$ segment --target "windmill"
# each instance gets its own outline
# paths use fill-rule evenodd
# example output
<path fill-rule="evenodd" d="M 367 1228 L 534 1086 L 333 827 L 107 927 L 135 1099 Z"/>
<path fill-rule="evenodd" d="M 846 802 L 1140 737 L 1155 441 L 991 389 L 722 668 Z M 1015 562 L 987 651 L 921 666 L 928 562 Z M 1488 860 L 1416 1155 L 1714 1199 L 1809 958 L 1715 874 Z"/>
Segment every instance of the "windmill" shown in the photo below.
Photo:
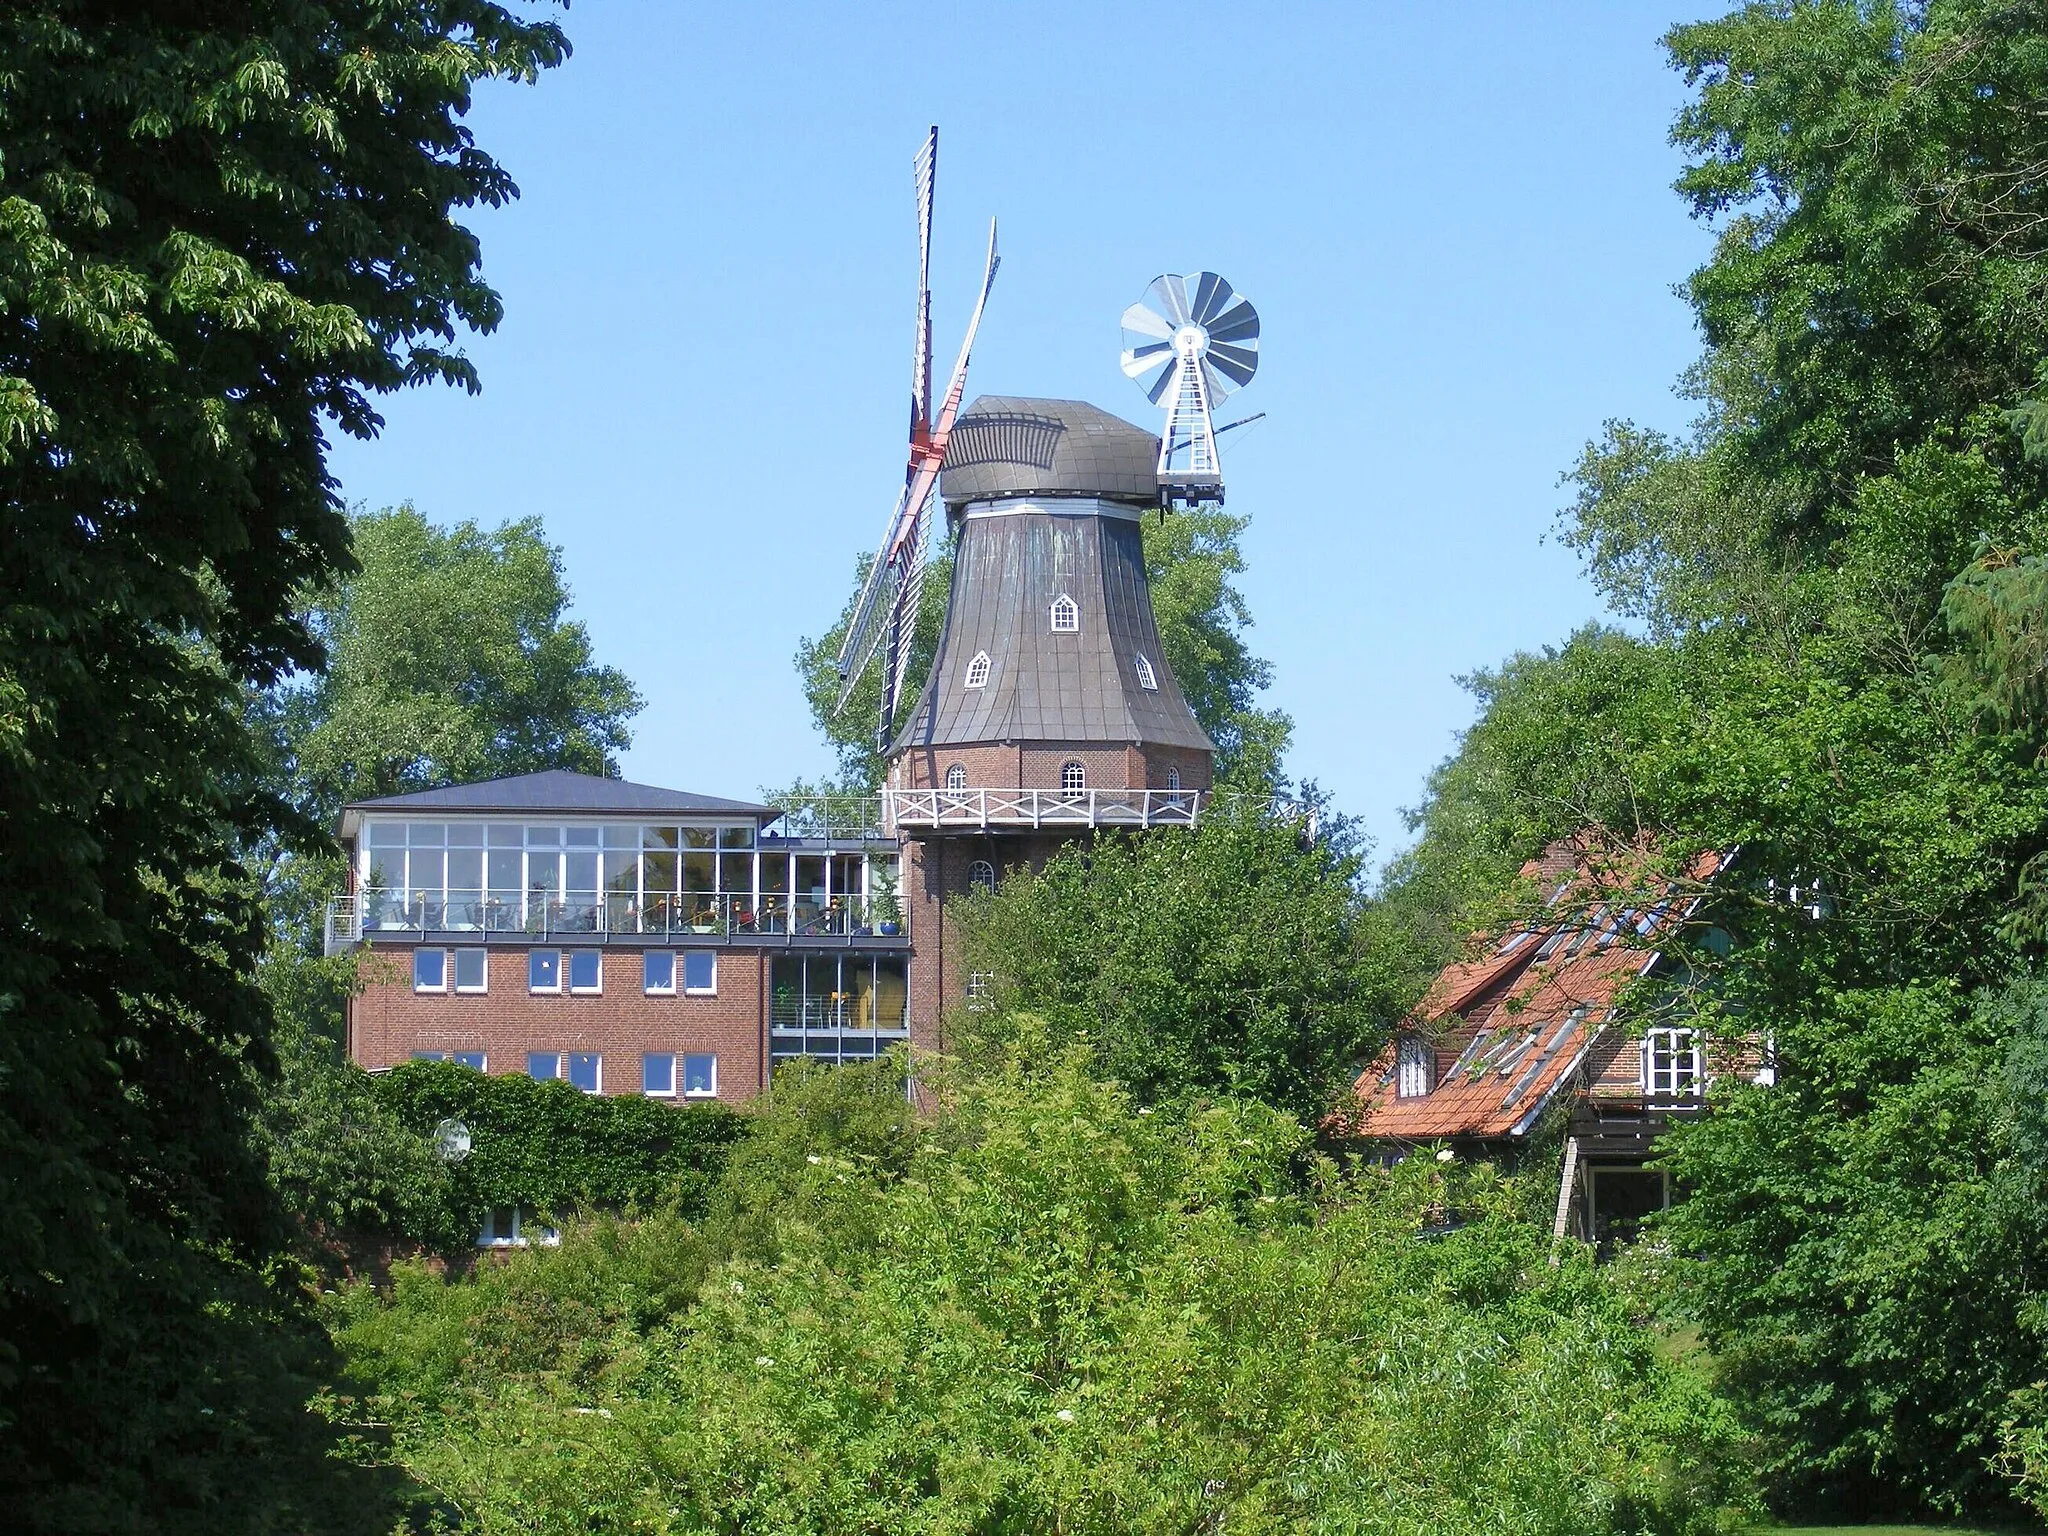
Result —
<path fill-rule="evenodd" d="M 880 654 L 882 668 L 878 744 L 885 749 L 890 739 L 896 704 L 904 692 L 927 563 L 939 473 L 953 425 L 960 410 L 971 351 L 998 265 L 996 221 L 991 220 L 983 283 L 945 395 L 935 417 L 932 408 L 932 341 L 929 272 L 938 129 L 933 125 L 913 165 L 919 224 L 919 299 L 914 350 L 908 457 L 904 485 L 862 588 L 835 664 L 842 682 L 834 710 L 843 710 L 866 670 Z"/>
<path fill-rule="evenodd" d="M 1223 501 L 1223 482 L 1216 440 L 1221 433 L 1260 418 L 1256 415 L 1216 428 L 1212 413 L 1223 398 L 1252 379 L 1257 368 L 1260 325 L 1256 309 L 1216 273 L 1202 271 L 1189 276 L 1166 274 L 1153 279 L 1143 298 L 1123 312 L 1122 371 L 1168 413 L 1157 466 L 1162 505 Z"/>

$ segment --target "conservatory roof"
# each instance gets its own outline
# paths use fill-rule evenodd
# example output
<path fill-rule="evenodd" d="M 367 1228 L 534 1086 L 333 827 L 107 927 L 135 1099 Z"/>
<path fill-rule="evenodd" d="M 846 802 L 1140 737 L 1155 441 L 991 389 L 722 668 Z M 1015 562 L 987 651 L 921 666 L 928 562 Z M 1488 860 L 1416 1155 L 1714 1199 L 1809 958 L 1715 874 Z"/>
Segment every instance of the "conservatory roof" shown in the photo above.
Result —
<path fill-rule="evenodd" d="M 749 802 L 719 798 L 565 770 L 545 771 L 351 802 L 342 809 L 341 833 L 351 837 L 363 813 L 506 814 L 608 815 L 626 817 L 723 816 L 763 821 L 781 814 L 776 808 Z"/>

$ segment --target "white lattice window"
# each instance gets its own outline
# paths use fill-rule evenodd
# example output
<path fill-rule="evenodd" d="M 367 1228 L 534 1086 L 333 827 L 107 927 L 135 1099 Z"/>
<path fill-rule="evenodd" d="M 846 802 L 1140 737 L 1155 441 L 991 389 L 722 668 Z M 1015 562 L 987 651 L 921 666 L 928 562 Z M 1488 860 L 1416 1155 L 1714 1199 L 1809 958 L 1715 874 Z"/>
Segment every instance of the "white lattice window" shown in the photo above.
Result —
<path fill-rule="evenodd" d="M 1055 632 L 1079 632 L 1079 608 L 1070 596 L 1061 593 L 1050 606 L 1050 628 Z"/>
<path fill-rule="evenodd" d="M 1180 771 L 1176 765 L 1168 767 L 1165 778 L 1165 788 L 1170 791 L 1178 791 L 1182 788 Z"/>
<path fill-rule="evenodd" d="M 974 971 L 969 973 L 966 988 L 966 1003 L 970 1011 L 979 1012 L 985 1011 L 991 1004 L 994 987 L 994 972 Z"/>
<path fill-rule="evenodd" d="M 1647 1031 L 1643 1045 L 1643 1088 L 1651 1098 L 1696 1099 L 1702 1095 L 1704 1083 L 1703 1056 L 1699 1031 L 1688 1027 L 1657 1027 Z"/>
<path fill-rule="evenodd" d="M 1412 1098 L 1424 1096 L 1430 1091 L 1433 1063 L 1432 1053 L 1426 1041 L 1414 1035 L 1405 1035 L 1400 1038 L 1397 1048 L 1397 1097 Z"/>
<path fill-rule="evenodd" d="M 989 678 L 991 667 L 990 657 L 986 651 L 978 651 L 970 660 L 964 678 L 964 687 L 976 690 L 985 686 Z"/>
<path fill-rule="evenodd" d="M 967 772 L 963 764 L 955 763 L 948 766 L 945 775 L 945 788 L 950 791 L 964 790 L 967 786 Z"/>
<path fill-rule="evenodd" d="M 1066 793 L 1078 793 L 1086 790 L 1086 775 L 1084 765 L 1077 760 L 1070 760 L 1062 766 L 1060 780 L 1061 790 Z"/>
<path fill-rule="evenodd" d="M 986 860 L 977 860 L 970 864 L 968 872 L 968 882 L 970 889 L 992 894 L 996 886 L 996 873 L 993 864 Z"/>
<path fill-rule="evenodd" d="M 1140 652 L 1134 655 L 1134 666 L 1140 687 L 1148 691 L 1156 691 L 1158 686 L 1155 671 L 1149 659 Z"/>

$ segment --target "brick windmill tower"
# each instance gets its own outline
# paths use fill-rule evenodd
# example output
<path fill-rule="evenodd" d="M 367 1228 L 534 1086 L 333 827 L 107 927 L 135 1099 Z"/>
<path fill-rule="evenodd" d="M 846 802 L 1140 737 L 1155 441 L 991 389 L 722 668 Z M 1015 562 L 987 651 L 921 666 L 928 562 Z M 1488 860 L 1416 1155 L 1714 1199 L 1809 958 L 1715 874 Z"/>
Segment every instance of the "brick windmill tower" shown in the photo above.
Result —
<path fill-rule="evenodd" d="M 1083 401 L 986 396 L 960 411 L 973 326 L 940 411 L 929 412 L 929 297 L 921 291 L 909 469 L 902 499 L 874 563 L 840 659 L 847 694 L 872 661 L 881 665 L 881 744 L 888 762 L 883 819 L 904 850 L 902 892 L 913 948 L 910 1013 L 914 1041 L 936 1047 L 942 1014 L 970 996 L 945 903 L 1022 865 L 1037 867 L 1064 842 L 1103 830 L 1193 825 L 1211 790 L 1214 746 L 1190 709 L 1160 647 L 1142 546 L 1141 519 L 1150 511 L 1223 499 L 1211 405 L 1253 375 L 1258 316 L 1217 276 L 1161 277 L 1125 315 L 1124 369 L 1167 414 L 1160 438 Z M 911 710 L 896 719 L 930 530 L 940 503 L 956 545 L 949 601 L 931 672 Z M 919 163 L 920 215 L 927 252 L 935 133 Z M 995 272 L 993 232 L 982 304 Z"/>

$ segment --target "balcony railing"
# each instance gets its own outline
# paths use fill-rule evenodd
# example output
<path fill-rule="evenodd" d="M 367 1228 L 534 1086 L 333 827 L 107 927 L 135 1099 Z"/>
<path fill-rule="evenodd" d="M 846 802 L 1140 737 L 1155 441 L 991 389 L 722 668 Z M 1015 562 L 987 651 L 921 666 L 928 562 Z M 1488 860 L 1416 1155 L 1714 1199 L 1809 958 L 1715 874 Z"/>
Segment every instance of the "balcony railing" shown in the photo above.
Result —
<path fill-rule="evenodd" d="M 885 820 L 894 828 L 1072 828 L 1193 826 L 1210 798 L 1205 792 L 1190 790 L 1096 790 L 1062 791 L 1023 789 L 910 789 L 883 792 Z"/>
<path fill-rule="evenodd" d="M 893 1017 L 876 1018 L 873 995 L 847 992 L 815 994 L 807 996 L 775 995 L 770 1002 L 770 1028 L 777 1032 L 794 1032 L 808 1030 L 841 1030 L 880 1031 L 885 1034 L 902 1032 L 908 1029 L 908 1019 L 901 1002 L 896 1005 Z"/>
<path fill-rule="evenodd" d="M 883 898 L 848 895 L 817 899 L 776 894 L 753 895 L 686 893 L 642 897 L 598 891 L 536 892 L 469 890 L 428 893 L 373 887 L 330 900 L 326 925 L 327 950 L 332 953 L 380 933 L 478 933 L 536 936 L 654 937 L 682 942 L 694 937 L 901 937 L 905 929 L 899 909 Z"/>
<path fill-rule="evenodd" d="M 771 823 L 769 835 L 795 839 L 847 842 L 886 841 L 890 835 L 885 827 L 881 797 L 873 796 L 788 795 L 772 797 L 769 802 L 781 812 L 780 823 Z"/>

